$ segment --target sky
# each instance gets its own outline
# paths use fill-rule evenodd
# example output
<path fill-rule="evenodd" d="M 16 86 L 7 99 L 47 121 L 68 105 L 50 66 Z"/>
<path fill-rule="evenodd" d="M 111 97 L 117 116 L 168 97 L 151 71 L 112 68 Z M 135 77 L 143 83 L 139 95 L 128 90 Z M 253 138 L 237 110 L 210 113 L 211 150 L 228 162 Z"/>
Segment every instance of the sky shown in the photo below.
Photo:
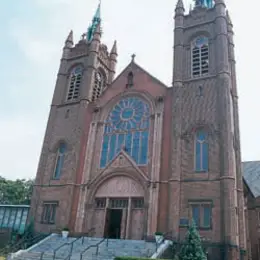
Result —
<path fill-rule="evenodd" d="M 98 4 L 98 0 L 0 0 L 0 7 L 1 12 L 0 23 L 1 38 L 0 43 L 1 54 L 0 63 L 1 73 L 0 132 L 0 176 L 10 179 L 35 177 L 53 93 L 63 45 L 66 37 L 72 28 L 74 32 L 74 40 L 78 41 L 81 35 L 86 31 Z M 176 0 L 102 0 L 102 24 L 103 32 L 102 41 L 111 48 L 114 40 L 117 40 L 119 53 L 117 70 L 118 74 L 130 61 L 132 53 L 136 53 L 136 62 L 167 85 L 171 86 L 172 70 L 173 19 Z M 237 77 L 239 96 L 242 160 L 260 160 L 259 145 L 260 122 L 259 118 L 260 104 L 259 96 L 260 92 L 258 76 L 259 71 L 260 51 L 258 47 L 259 32 L 257 28 L 260 6 L 260 1 L 255 0 L 249 1 L 226 0 L 227 7 L 234 25 L 237 66 Z M 183 1 L 187 12 L 192 0 Z"/>

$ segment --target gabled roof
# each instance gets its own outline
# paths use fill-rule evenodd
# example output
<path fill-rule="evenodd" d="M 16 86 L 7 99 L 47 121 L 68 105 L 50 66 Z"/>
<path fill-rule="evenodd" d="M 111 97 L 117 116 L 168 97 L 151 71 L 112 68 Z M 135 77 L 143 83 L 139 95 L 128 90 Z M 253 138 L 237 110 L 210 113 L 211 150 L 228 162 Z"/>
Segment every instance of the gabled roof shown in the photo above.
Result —
<path fill-rule="evenodd" d="M 116 81 L 121 75 L 125 73 L 125 71 L 129 70 L 133 70 L 133 72 L 136 68 L 141 70 L 142 72 L 146 74 L 150 77 L 156 82 L 160 85 L 164 87 L 168 88 L 168 86 L 152 75 L 139 65 L 134 61 L 133 61 L 129 63 L 114 80 L 112 83 Z"/>
<path fill-rule="evenodd" d="M 260 161 L 248 161 L 246 162 L 242 162 L 242 168 L 243 176 L 247 184 L 255 197 L 259 197 L 260 195 Z"/>

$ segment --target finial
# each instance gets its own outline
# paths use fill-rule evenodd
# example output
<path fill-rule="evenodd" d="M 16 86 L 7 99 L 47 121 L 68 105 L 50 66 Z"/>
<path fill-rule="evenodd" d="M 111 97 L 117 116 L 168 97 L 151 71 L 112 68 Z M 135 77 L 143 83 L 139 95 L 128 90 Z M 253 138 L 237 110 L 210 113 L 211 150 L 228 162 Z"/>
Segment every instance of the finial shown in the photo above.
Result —
<path fill-rule="evenodd" d="M 117 54 L 117 41 L 115 40 L 112 48 L 110 53 L 113 54 Z"/>
<path fill-rule="evenodd" d="M 73 32 L 72 29 L 66 39 L 65 44 L 66 47 L 72 47 L 73 45 Z"/>
<path fill-rule="evenodd" d="M 184 5 L 182 0 L 178 0 L 176 7 L 177 10 L 179 8 L 184 9 Z"/>
<path fill-rule="evenodd" d="M 132 62 L 136 61 L 135 60 L 136 55 L 134 54 L 132 54 L 131 58 L 132 56 Z"/>

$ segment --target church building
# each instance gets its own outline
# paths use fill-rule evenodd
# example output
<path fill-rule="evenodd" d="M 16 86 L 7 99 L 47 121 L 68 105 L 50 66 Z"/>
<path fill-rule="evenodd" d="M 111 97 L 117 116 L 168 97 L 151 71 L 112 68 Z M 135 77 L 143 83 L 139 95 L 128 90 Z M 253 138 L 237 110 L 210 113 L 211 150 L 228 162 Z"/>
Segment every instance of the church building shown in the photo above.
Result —
<path fill-rule="evenodd" d="M 182 240 L 192 219 L 194 220 L 201 236 L 212 244 L 226 245 L 229 260 L 239 260 L 241 250 L 247 250 L 246 224 L 241 166 L 238 100 L 233 35 L 233 25 L 223 0 L 196 0 L 193 8 L 186 14 L 182 0 L 178 0 L 175 10 L 174 21 L 174 29 L 172 85 L 167 86 L 146 71 L 141 65 L 136 63 L 134 54 L 128 66 L 121 72 L 116 73 L 116 64 L 119 57 L 116 40 L 110 51 L 102 40 L 101 27 L 100 4 L 87 32 L 75 44 L 72 30 L 65 41 L 38 168 L 31 208 L 31 213 L 34 217 L 36 231 L 47 232 L 60 228 L 69 227 L 71 233 L 80 234 L 93 230 L 93 236 L 137 240 L 153 238 L 155 231 L 170 233 L 178 241 Z M 220 260 L 221 252 L 211 250 L 212 259 Z"/>

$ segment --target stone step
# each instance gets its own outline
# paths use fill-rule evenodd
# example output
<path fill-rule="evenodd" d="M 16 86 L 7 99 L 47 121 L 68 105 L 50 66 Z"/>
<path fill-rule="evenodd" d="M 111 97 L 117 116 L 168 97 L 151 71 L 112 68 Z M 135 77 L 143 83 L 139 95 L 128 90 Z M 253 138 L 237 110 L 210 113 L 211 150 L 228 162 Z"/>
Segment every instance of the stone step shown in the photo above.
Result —
<path fill-rule="evenodd" d="M 98 255 L 96 255 L 97 251 L 97 247 L 93 246 L 93 247 L 88 248 L 89 246 L 97 244 L 104 239 L 100 238 L 94 238 L 84 237 L 84 243 L 82 244 L 83 240 L 74 238 L 63 239 L 59 236 L 53 236 L 48 239 L 41 244 L 35 247 L 29 252 L 24 253 L 17 258 L 17 260 L 40 260 L 43 252 L 42 260 L 53 260 L 55 250 L 56 250 L 55 257 L 56 260 L 67 259 L 67 258 L 71 252 L 72 242 L 73 244 L 73 249 L 72 254 L 70 260 L 80 260 L 81 253 L 84 252 L 82 259 L 87 260 L 114 260 L 114 256 L 123 256 L 148 257 L 152 255 L 155 251 L 156 247 L 155 243 L 149 243 L 145 241 L 127 240 L 109 239 L 108 242 L 105 239 L 98 247 Z"/>

